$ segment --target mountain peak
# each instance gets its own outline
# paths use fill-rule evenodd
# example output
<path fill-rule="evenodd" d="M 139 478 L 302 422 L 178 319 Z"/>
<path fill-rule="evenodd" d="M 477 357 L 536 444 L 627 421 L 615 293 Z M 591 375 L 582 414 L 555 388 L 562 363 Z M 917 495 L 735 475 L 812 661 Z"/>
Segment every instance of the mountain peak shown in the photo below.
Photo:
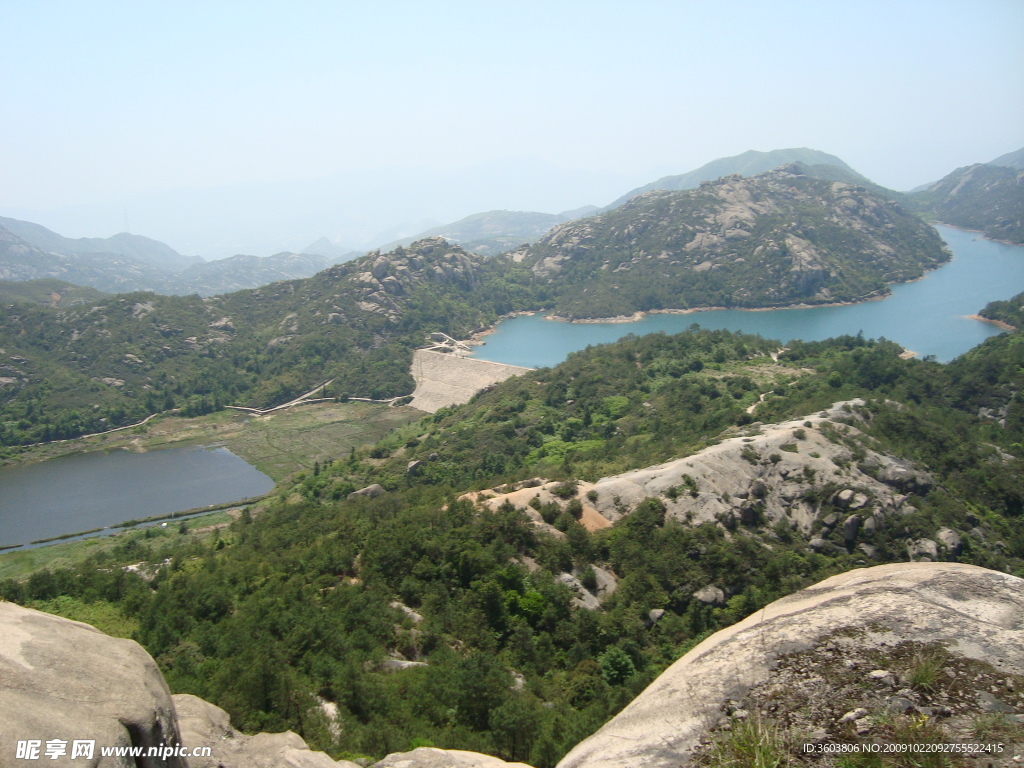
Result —
<path fill-rule="evenodd" d="M 852 168 L 836 156 L 810 148 L 790 148 L 767 151 L 750 150 L 735 156 L 716 159 L 692 171 L 679 175 L 667 176 L 631 191 L 619 198 L 603 210 L 609 210 L 617 207 L 636 195 L 655 189 L 675 191 L 695 188 L 705 181 L 710 181 L 733 174 L 748 176 L 760 174 L 790 163 L 799 162 L 809 167 L 818 166 L 832 166 L 859 177 Z"/>

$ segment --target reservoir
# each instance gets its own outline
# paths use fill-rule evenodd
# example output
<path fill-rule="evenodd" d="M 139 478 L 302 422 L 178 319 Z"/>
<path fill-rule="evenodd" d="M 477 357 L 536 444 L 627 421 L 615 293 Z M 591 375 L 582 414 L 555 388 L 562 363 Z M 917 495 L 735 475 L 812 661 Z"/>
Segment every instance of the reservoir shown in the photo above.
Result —
<path fill-rule="evenodd" d="M 132 519 L 139 519 L 257 496 L 269 492 L 275 484 L 272 480 L 226 449 L 191 446 L 136 453 L 121 450 L 108 453 L 81 453 L 33 464 L 0 468 L 0 546 L 27 544 L 31 541 L 119 524 Z"/>
<path fill-rule="evenodd" d="M 471 356 L 491 361 L 527 367 L 553 366 L 564 360 L 569 353 L 591 345 L 611 342 L 631 333 L 639 335 L 655 332 L 678 333 L 696 323 L 704 328 L 740 331 L 786 342 L 795 338 L 810 341 L 861 332 L 868 338 L 886 337 L 921 356 L 931 355 L 945 363 L 1002 330 L 991 324 L 968 318 L 993 300 L 1004 300 L 1024 290 L 1024 246 L 1009 245 L 986 240 L 979 234 L 940 226 L 936 227 L 952 252 L 953 260 L 915 282 L 891 286 L 892 294 L 884 299 L 852 305 L 754 311 L 734 310 L 713 310 L 682 314 L 651 314 L 638 321 L 623 323 L 572 323 L 548 321 L 543 315 L 523 316 L 503 321 Z"/>

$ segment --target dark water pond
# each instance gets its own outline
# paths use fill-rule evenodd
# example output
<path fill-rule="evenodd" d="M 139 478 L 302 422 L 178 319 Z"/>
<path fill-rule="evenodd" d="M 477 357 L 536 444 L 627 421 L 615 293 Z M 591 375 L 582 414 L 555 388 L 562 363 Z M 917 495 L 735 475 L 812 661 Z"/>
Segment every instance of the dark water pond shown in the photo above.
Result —
<path fill-rule="evenodd" d="M 0 546 L 27 544 L 32 541 L 108 526 L 115 526 L 122 522 L 253 497 L 269 492 L 275 484 L 270 478 L 224 448 L 192 447 L 137 453 L 123 451 L 77 454 L 38 463 L 0 469 Z"/>

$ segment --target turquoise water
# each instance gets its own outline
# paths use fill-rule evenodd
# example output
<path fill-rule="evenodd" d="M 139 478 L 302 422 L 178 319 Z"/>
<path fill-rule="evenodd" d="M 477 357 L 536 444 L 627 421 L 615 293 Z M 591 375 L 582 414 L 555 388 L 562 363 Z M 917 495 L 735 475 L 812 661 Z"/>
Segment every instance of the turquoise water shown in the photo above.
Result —
<path fill-rule="evenodd" d="M 991 242 L 976 234 L 939 225 L 937 229 L 955 257 L 952 261 L 915 282 L 892 286 L 892 295 L 882 300 L 847 306 L 757 311 L 714 310 L 682 315 L 649 315 L 638 321 L 626 323 L 569 323 L 549 321 L 539 314 L 504 320 L 472 355 L 480 359 L 529 367 L 553 366 L 564 360 L 569 353 L 596 344 L 612 342 L 630 333 L 640 335 L 655 332 L 677 333 L 696 323 L 704 328 L 743 331 L 786 342 L 793 339 L 814 340 L 861 332 L 868 338 L 889 338 L 921 356 L 932 355 L 944 363 L 1001 331 L 993 325 L 965 317 L 976 313 L 990 301 L 1007 299 L 1024 290 L 1024 247 Z"/>
<path fill-rule="evenodd" d="M 117 524 L 133 519 L 139 519 L 257 496 L 270 491 L 275 484 L 270 478 L 224 448 L 188 447 L 153 451 L 139 454 L 122 451 L 76 454 L 38 463 L 0 468 L 0 546 L 8 546 Z"/>

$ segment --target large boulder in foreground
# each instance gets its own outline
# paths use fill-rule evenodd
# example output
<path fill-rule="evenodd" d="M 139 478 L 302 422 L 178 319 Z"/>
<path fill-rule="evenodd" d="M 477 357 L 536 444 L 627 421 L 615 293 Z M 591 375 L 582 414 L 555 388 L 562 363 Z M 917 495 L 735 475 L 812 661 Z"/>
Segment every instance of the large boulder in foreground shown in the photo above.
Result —
<path fill-rule="evenodd" d="M 40 740 L 39 759 L 49 766 L 91 766 L 95 768 L 359 768 L 355 763 L 331 760 L 325 753 L 310 751 L 301 737 L 294 733 L 243 735 L 233 729 L 224 710 L 191 695 L 172 696 L 158 668 L 147 652 L 134 641 L 110 637 L 86 624 L 0 601 L 0 766 L 16 760 L 18 741 Z M 102 747 L 169 747 L 167 757 L 113 757 L 101 755 Z M 94 741 L 92 760 L 71 755 L 75 739 Z M 190 750 L 210 746 L 210 757 L 179 757 L 172 748 L 180 746 Z M 45 753 L 47 740 L 65 741 L 64 754 L 52 760 Z"/>
<path fill-rule="evenodd" d="M 185 694 L 171 695 L 159 669 L 147 652 L 134 641 L 110 637 L 86 624 L 0 601 L 0 765 L 14 764 L 19 741 L 40 741 L 38 759 L 49 766 L 90 766 L 94 768 L 361 768 L 356 762 L 332 760 L 327 754 L 310 750 L 301 737 L 293 732 L 247 735 L 233 729 L 226 711 L 197 697 Z M 421 748 L 408 753 L 392 754 L 376 765 L 385 768 L 529 768 L 520 763 L 511 764 L 494 757 L 464 751 Z M 101 747 L 161 747 L 210 748 L 210 755 L 181 757 L 171 753 L 164 758 L 103 757 Z M 93 759 L 71 755 L 74 740 L 94 740 Z M 51 760 L 45 753 L 47 740 L 66 741 L 65 754 Z"/>
<path fill-rule="evenodd" d="M 173 698 L 184 745 L 211 745 L 210 757 L 189 757 L 189 768 L 361 768 L 358 764 L 348 761 L 335 761 L 323 752 L 310 750 L 301 737 L 292 731 L 246 735 L 237 731 L 231 726 L 228 714 L 222 709 L 198 697 L 187 694 L 175 694 Z"/>
<path fill-rule="evenodd" d="M 653 768 L 686 766 L 717 726 L 730 729 L 741 718 L 772 713 L 805 690 L 808 696 L 790 709 L 819 708 L 821 713 L 819 739 L 832 739 L 837 733 L 868 732 L 878 721 L 868 717 L 871 701 L 890 712 L 911 712 L 939 719 L 961 716 L 968 725 L 974 713 L 997 712 L 1020 720 L 1024 704 L 1024 579 L 977 567 L 953 563 L 905 563 L 849 571 L 777 601 L 739 623 L 713 635 L 672 665 L 623 711 L 564 757 L 557 768 Z M 938 702 L 927 700 L 908 672 L 926 653 L 941 654 L 941 672 L 931 681 L 932 689 L 956 682 Z"/>
<path fill-rule="evenodd" d="M 136 642 L 109 637 L 91 626 L 22 607 L 8 602 L 0 602 L 0 764 L 15 758 L 18 741 L 41 740 L 43 750 L 49 740 L 65 740 L 67 754 L 51 760 L 41 752 L 39 759 L 51 766 L 89 765 L 104 768 L 136 766 L 134 759 L 127 757 L 101 757 L 100 746 L 118 747 L 175 745 L 181 742 L 170 693 L 155 662 Z M 74 740 L 95 740 L 94 763 L 70 757 Z M 138 763 L 146 768 L 189 768 L 183 758 L 170 756 L 165 759 Z"/>

